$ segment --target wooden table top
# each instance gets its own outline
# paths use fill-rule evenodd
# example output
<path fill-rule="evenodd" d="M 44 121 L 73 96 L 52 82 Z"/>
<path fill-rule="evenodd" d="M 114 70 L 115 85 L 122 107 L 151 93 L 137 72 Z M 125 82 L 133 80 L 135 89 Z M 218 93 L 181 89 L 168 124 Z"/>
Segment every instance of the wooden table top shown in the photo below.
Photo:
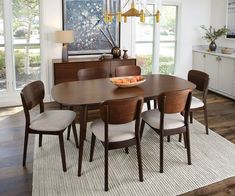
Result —
<path fill-rule="evenodd" d="M 195 84 L 183 79 L 173 76 L 157 74 L 150 75 L 146 75 L 144 76 L 146 80 L 145 82 L 136 87 L 124 88 L 120 88 L 111 83 L 110 78 L 92 80 L 80 81 L 76 81 L 63 83 L 56 85 L 52 88 L 52 96 L 55 101 L 64 105 L 74 106 L 79 105 L 86 105 L 97 104 L 102 102 L 106 100 L 125 98 L 136 96 L 142 96 L 146 99 L 150 99 L 159 95 L 164 92 L 173 91 L 179 90 L 192 89 L 196 88 Z"/>

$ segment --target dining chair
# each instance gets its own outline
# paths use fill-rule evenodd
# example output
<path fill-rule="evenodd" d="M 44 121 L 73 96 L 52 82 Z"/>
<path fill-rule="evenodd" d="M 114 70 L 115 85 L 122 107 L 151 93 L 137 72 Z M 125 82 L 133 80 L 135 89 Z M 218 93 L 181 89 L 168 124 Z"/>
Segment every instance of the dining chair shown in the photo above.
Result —
<path fill-rule="evenodd" d="M 90 154 L 90 162 L 92 162 L 93 158 L 95 143 L 97 137 L 100 140 L 104 147 L 105 158 L 105 162 L 104 167 L 105 167 L 104 178 L 105 191 L 108 191 L 108 150 L 117 149 L 131 146 L 136 144 L 138 161 L 139 175 L 139 181 L 143 181 L 142 161 L 141 157 L 140 136 L 140 131 L 139 126 L 141 113 L 143 102 L 143 97 L 131 97 L 133 98 L 128 98 L 116 100 L 109 100 L 105 101 L 101 104 L 100 109 L 101 118 L 96 120 L 92 122 L 91 127 L 92 134 Z"/>
<path fill-rule="evenodd" d="M 188 73 L 188 80 L 196 85 L 196 89 L 202 92 L 202 100 L 197 98 L 194 96 L 192 96 L 192 99 L 190 109 L 190 123 L 193 123 L 193 111 L 203 109 L 204 113 L 204 117 L 205 123 L 206 134 L 209 134 L 208 128 L 208 124 L 207 105 L 207 97 L 209 81 L 209 76 L 208 74 L 201 71 L 195 70 L 190 70 Z"/>
<path fill-rule="evenodd" d="M 78 149 L 78 142 L 77 133 L 76 129 L 75 122 L 76 113 L 72 111 L 68 110 L 54 110 L 44 111 L 44 104 L 43 100 L 45 95 L 44 86 L 42 81 L 35 81 L 30 83 L 23 88 L 20 94 L 24 110 L 25 117 L 26 121 L 25 128 L 24 149 L 23 152 L 23 166 L 27 165 L 26 164 L 26 158 L 27 152 L 28 138 L 29 134 L 39 134 L 39 147 L 43 146 L 42 145 L 42 140 L 43 134 L 48 135 L 58 135 L 62 162 L 63 171 L 66 172 L 66 161 L 65 154 L 63 137 L 63 133 L 67 127 L 72 126 L 76 145 Z M 32 109 L 39 105 L 39 110 L 40 110 L 39 114 L 32 115 Z"/>
<path fill-rule="evenodd" d="M 175 91 L 163 93 L 158 97 L 158 109 L 149 110 L 142 113 L 141 131 L 141 137 L 142 139 L 145 122 L 160 136 L 160 173 L 163 173 L 164 145 L 164 137 L 167 136 L 169 142 L 169 137 L 176 134 L 183 133 L 184 136 L 185 146 L 187 148 L 187 152 L 188 164 L 191 165 L 190 139 L 189 132 L 189 127 L 188 122 L 189 112 L 191 100 L 191 90 L 181 90 L 179 91 Z M 182 111 L 185 115 L 180 115 Z"/>
<path fill-rule="evenodd" d="M 117 66 L 115 69 L 115 75 L 116 77 L 131 76 L 141 75 L 141 69 L 140 67 L 136 65 L 137 66 L 131 65 L 124 65 L 120 66 Z M 150 100 L 148 100 L 146 101 L 148 110 L 152 109 L 151 108 Z M 156 104 L 156 100 L 154 100 L 154 104 Z"/>
<path fill-rule="evenodd" d="M 108 73 L 105 69 L 97 67 L 97 68 L 91 67 L 93 68 L 89 68 L 79 69 L 77 73 L 77 77 L 78 81 L 89 80 L 104 78 L 108 78 L 109 77 Z M 99 106 L 95 105 L 90 105 L 88 108 L 88 110 L 98 110 L 99 108 Z M 69 127 L 67 134 L 67 140 L 69 140 L 70 136 L 70 129 Z M 74 110 L 74 108 L 72 107 L 69 108 L 72 110 Z"/>
<path fill-rule="evenodd" d="M 91 68 L 79 69 L 77 73 L 78 79 L 79 81 L 84 80 L 89 80 L 103 78 L 107 78 L 109 77 L 108 73 L 105 69 L 101 68 L 97 67 L 99 68 Z"/>
<path fill-rule="evenodd" d="M 137 66 L 133 65 L 124 65 L 120 66 L 117 66 L 115 69 L 115 75 L 116 77 L 129 76 L 133 76 L 140 75 L 141 73 L 141 69 L 140 67 L 136 65 Z"/>

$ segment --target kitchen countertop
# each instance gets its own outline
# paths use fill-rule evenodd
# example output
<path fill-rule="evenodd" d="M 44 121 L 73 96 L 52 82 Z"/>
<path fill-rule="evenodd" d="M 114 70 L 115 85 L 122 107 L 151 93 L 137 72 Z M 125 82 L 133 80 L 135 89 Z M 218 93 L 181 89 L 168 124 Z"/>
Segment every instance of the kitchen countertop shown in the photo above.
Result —
<path fill-rule="evenodd" d="M 193 51 L 198 52 L 204 53 L 207 54 L 215 55 L 229 58 L 235 58 L 235 48 L 234 51 L 232 54 L 225 54 L 221 53 L 221 49 L 224 47 L 217 47 L 217 50 L 213 52 L 214 51 L 208 51 L 208 46 L 206 45 L 201 45 L 197 46 L 193 46 Z"/>

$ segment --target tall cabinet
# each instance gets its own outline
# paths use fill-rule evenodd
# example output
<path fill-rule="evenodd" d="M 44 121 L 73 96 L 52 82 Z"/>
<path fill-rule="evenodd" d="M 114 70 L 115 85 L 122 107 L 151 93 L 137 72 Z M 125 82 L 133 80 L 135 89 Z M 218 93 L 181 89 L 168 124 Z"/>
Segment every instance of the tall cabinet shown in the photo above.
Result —
<path fill-rule="evenodd" d="M 209 84 L 209 88 L 210 90 L 221 94 L 228 97 L 235 99 L 235 54 L 227 55 L 229 54 L 224 54 L 217 52 L 207 52 L 206 50 L 200 49 L 194 49 L 193 52 L 193 69 L 199 70 L 208 73 L 208 74 L 210 78 Z"/>

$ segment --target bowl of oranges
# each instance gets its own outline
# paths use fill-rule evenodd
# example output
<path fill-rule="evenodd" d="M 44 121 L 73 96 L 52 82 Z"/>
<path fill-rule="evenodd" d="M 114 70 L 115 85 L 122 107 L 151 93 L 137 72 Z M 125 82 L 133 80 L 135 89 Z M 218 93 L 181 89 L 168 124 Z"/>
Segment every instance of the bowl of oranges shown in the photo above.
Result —
<path fill-rule="evenodd" d="M 127 76 L 123 77 L 116 77 L 110 78 L 110 81 L 115 85 L 119 87 L 125 88 L 128 87 L 132 87 L 137 86 L 142 83 L 145 82 L 145 78 L 142 76 Z"/>

